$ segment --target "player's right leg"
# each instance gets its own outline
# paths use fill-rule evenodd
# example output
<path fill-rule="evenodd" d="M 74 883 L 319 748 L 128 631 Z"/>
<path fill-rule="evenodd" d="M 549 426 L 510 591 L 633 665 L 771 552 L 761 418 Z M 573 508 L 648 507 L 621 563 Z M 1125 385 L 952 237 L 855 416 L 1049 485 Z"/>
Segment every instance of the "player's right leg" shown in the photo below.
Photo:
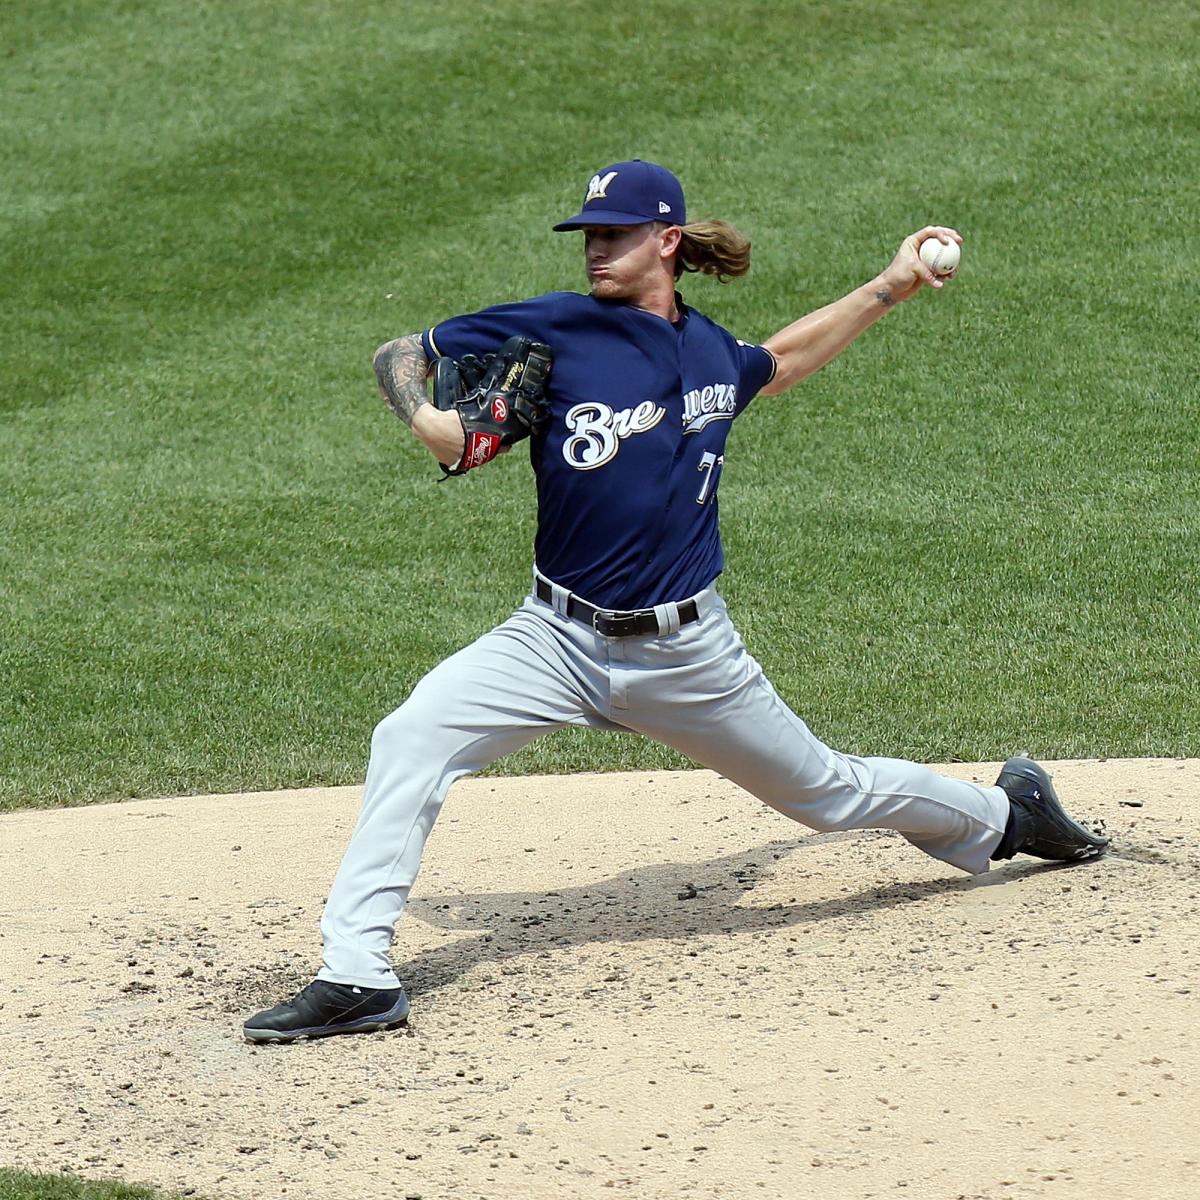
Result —
<path fill-rule="evenodd" d="M 385 1028 L 404 1022 L 409 1006 L 389 961 L 393 930 L 405 907 L 427 839 L 452 783 L 552 730 L 572 723 L 613 728 L 597 711 L 606 687 L 602 672 L 529 603 L 505 622 L 437 666 L 419 682 L 406 701 L 375 728 L 359 818 L 329 894 L 321 924 L 325 961 L 316 981 L 291 1000 L 254 1016 L 243 1027 L 249 1040 L 276 1041 Z"/>

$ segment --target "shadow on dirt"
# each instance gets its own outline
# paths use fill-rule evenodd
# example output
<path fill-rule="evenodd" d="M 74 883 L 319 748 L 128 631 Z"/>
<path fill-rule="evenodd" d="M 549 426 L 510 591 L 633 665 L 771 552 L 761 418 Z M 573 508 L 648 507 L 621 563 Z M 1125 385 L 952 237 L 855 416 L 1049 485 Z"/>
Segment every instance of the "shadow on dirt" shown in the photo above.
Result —
<path fill-rule="evenodd" d="M 544 892 L 487 892 L 412 899 L 406 916 L 440 928 L 478 934 L 420 953 L 408 961 L 396 956 L 396 969 L 410 994 L 428 993 L 447 986 L 481 963 L 501 964 L 516 957 L 599 943 L 631 943 L 639 940 L 694 939 L 708 935 L 742 935 L 788 927 L 799 928 L 850 915 L 864 915 L 936 897 L 1004 885 L 1028 875 L 1069 868 L 1067 864 L 1024 862 L 995 869 L 987 874 L 895 883 L 801 903 L 784 902 L 761 906 L 738 904 L 738 898 L 772 876 L 775 864 L 795 852 L 833 841 L 894 837 L 886 832 L 823 833 L 807 838 L 771 841 L 756 849 L 703 862 L 668 862 L 632 869 L 596 883 Z M 798 880 L 812 874 L 801 870 Z"/>

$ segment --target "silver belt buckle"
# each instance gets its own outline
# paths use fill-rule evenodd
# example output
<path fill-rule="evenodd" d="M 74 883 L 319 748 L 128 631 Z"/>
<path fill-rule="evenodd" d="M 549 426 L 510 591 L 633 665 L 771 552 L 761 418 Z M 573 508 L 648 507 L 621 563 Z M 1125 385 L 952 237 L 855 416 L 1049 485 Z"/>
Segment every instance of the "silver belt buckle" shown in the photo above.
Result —
<path fill-rule="evenodd" d="M 609 610 L 597 613 L 593 623 L 594 630 L 604 636 L 618 638 L 632 636 L 637 633 L 637 625 L 644 613 L 637 610 L 622 612 Z M 608 626 L 607 632 L 601 630 L 597 621 L 602 618 Z"/>

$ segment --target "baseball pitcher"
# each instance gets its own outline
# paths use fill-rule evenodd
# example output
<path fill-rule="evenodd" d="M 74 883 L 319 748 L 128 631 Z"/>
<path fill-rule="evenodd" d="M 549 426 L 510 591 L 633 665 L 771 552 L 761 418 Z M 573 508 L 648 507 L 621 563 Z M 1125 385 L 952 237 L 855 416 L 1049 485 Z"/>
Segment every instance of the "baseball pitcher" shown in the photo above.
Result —
<path fill-rule="evenodd" d="M 893 829 L 925 853 L 970 873 L 1019 853 L 1075 861 L 1101 854 L 1108 842 L 1069 819 L 1042 767 L 1025 758 L 1010 759 L 991 788 L 946 778 L 914 762 L 842 754 L 823 744 L 777 694 L 746 650 L 715 586 L 724 565 L 717 502 L 731 426 L 758 395 L 779 395 L 824 365 L 891 309 L 954 276 L 934 274 L 920 248 L 931 239 L 957 247 L 961 236 L 946 226 L 928 226 L 911 235 L 876 278 L 758 343 L 742 341 L 686 302 L 676 286 L 686 272 L 701 271 L 724 281 L 749 271 L 750 243 L 724 221 L 687 223 L 682 186 L 665 167 L 638 159 L 606 166 L 587 183 L 581 210 L 553 228 L 581 232 L 588 292 L 558 292 L 450 318 L 379 347 L 373 362 L 384 399 L 450 475 L 481 468 L 516 440 L 528 438 L 537 487 L 538 517 L 530 594 L 507 620 L 434 668 L 374 731 L 360 816 L 322 915 L 324 962 L 315 980 L 294 997 L 248 1019 L 243 1033 L 256 1042 L 385 1029 L 404 1023 L 410 1004 L 389 960 L 389 944 L 418 871 L 423 848 L 451 784 L 551 731 L 570 725 L 644 733 L 716 771 L 797 822 L 816 830 Z"/>

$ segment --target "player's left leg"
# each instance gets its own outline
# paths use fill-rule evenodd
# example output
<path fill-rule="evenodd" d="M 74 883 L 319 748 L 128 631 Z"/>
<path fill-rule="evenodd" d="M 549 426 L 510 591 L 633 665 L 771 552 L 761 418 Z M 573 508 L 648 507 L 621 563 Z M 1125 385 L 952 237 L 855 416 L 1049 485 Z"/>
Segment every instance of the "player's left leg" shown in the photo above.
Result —
<path fill-rule="evenodd" d="M 630 642 L 616 651 L 624 661 L 613 673 L 626 673 L 627 708 L 622 723 L 677 749 L 728 778 L 789 817 L 818 830 L 885 828 L 896 830 L 928 854 L 969 872 L 983 872 L 1004 833 L 1011 807 L 1003 789 L 947 778 L 919 764 L 891 758 L 864 758 L 840 753 L 823 744 L 780 698 L 742 642 L 718 597 L 703 619 L 666 638 Z"/>

